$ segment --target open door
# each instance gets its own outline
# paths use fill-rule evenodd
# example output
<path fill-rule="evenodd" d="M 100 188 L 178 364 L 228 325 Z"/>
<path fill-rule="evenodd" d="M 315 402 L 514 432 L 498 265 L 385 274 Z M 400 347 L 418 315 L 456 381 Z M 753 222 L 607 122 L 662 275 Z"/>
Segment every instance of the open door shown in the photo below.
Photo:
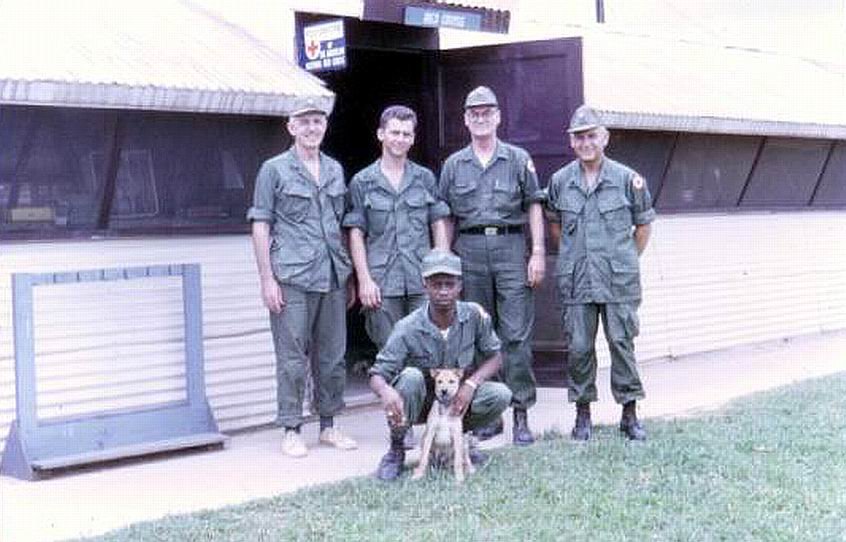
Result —
<path fill-rule="evenodd" d="M 526 149 L 534 160 L 542 186 L 546 184 L 553 172 L 573 158 L 564 135 L 570 115 L 583 101 L 583 88 L 580 38 L 566 38 L 544 41 L 528 42 L 440 51 L 437 64 L 439 91 L 439 146 L 441 163 L 449 154 L 469 144 L 469 137 L 463 122 L 463 104 L 466 94 L 478 85 L 486 85 L 493 89 L 499 99 L 502 119 L 498 134 L 501 139 Z M 560 307 L 552 273 L 557 247 L 548 246 L 548 277 L 536 295 L 536 314 L 533 347 L 535 354 L 535 372 L 540 386 L 566 386 L 564 366 L 566 355 L 566 343 L 562 331 Z"/>

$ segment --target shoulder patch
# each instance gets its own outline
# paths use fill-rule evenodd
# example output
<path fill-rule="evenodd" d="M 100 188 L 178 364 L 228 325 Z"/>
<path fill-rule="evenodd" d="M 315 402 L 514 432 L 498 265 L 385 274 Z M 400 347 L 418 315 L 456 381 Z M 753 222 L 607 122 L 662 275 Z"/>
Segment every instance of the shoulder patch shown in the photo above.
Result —
<path fill-rule="evenodd" d="M 487 312 L 479 303 L 473 302 L 468 302 L 468 306 L 469 305 L 478 312 L 480 316 L 484 319 L 490 319 L 490 315 Z"/>
<path fill-rule="evenodd" d="M 532 173 L 536 173 L 536 169 L 532 159 L 530 157 L 526 163 L 526 167 L 528 171 Z"/>
<path fill-rule="evenodd" d="M 636 174 L 633 178 L 632 180 L 632 184 L 633 188 L 637 190 L 641 190 L 644 188 L 645 182 L 643 178 L 639 175 Z"/>

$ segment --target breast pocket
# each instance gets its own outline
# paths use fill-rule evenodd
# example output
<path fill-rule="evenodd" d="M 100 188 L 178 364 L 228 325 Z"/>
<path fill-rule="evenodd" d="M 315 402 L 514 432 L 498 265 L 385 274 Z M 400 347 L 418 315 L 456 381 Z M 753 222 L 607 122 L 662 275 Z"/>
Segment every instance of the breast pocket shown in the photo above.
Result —
<path fill-rule="evenodd" d="M 472 213 L 475 206 L 479 204 L 477 192 L 478 185 L 476 179 L 456 179 L 449 192 L 450 196 L 449 204 L 454 214 L 461 216 L 466 216 Z"/>
<path fill-rule="evenodd" d="M 493 198 L 494 204 L 498 211 L 508 216 L 512 215 L 521 208 L 522 199 L 520 194 L 518 185 L 514 180 L 504 177 L 500 177 L 494 180 L 493 187 Z"/>
<path fill-rule="evenodd" d="M 341 183 L 336 183 L 327 188 L 326 195 L 334 212 L 336 219 L 340 225 L 344 215 L 346 202 L 345 199 L 346 189 Z"/>
<path fill-rule="evenodd" d="M 555 209 L 559 212 L 562 230 L 562 242 L 566 243 L 568 238 L 577 234 L 579 219 L 585 204 L 585 197 L 579 192 L 565 192 L 559 196 L 558 200 L 554 204 Z"/>
<path fill-rule="evenodd" d="M 425 189 L 415 188 L 408 193 L 406 200 L 408 218 L 411 225 L 417 233 L 425 233 L 428 227 L 428 210 L 430 205 L 434 203 L 434 199 Z"/>
<path fill-rule="evenodd" d="M 623 231 L 630 230 L 633 225 L 629 203 L 619 188 L 603 189 L 598 196 L 598 209 L 607 228 L 611 231 Z"/>
<path fill-rule="evenodd" d="M 279 200 L 280 209 L 283 215 L 290 221 L 296 223 L 302 222 L 308 214 L 312 203 L 312 192 L 306 187 L 296 184 L 291 184 L 280 187 L 277 191 L 277 196 Z"/>
<path fill-rule="evenodd" d="M 365 205 L 368 228 L 369 232 L 375 235 L 383 234 L 386 229 L 390 220 L 390 216 L 394 209 L 394 201 L 390 198 L 382 194 L 377 193 L 367 194 L 365 201 Z"/>

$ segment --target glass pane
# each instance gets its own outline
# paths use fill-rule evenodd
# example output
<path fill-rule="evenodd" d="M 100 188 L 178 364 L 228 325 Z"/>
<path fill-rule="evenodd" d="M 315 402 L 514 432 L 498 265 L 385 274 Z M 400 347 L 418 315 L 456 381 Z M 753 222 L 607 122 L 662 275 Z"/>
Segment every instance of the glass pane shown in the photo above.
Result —
<path fill-rule="evenodd" d="M 654 200 L 661 190 L 662 179 L 675 137 L 673 133 L 617 130 L 612 129 L 609 143 L 606 149 L 606 154 L 611 158 L 631 167 L 644 177 Z"/>
<path fill-rule="evenodd" d="M 663 209 L 695 209 L 725 207 L 736 207 L 742 190 L 752 166 L 761 138 L 752 137 L 694 134 L 681 134 L 668 169 L 660 197 L 659 206 Z"/>
<path fill-rule="evenodd" d="M 75 229 L 95 228 L 101 199 L 92 167 L 102 167 L 102 162 L 93 165 L 89 157 L 98 154 L 102 156 L 106 145 L 107 127 L 107 112 L 93 110 L 2 106 L 0 110 L 0 225 L 0 233 L 31 233 L 37 236 Z"/>
<path fill-rule="evenodd" d="M 766 142 L 746 192 L 741 202 L 742 206 L 789 205 L 804 206 L 808 204 L 831 144 L 827 141 L 778 138 L 769 138 Z"/>
<path fill-rule="evenodd" d="M 818 189 L 813 201 L 813 205 L 846 205 L 846 142 L 840 141 L 836 146 L 829 161 Z"/>
<path fill-rule="evenodd" d="M 245 215 L 250 203 L 255 175 L 262 161 L 284 148 L 272 148 L 283 127 L 280 121 L 234 117 L 148 113 L 127 113 L 121 119 L 123 130 L 122 149 L 110 219 L 110 228 L 133 229 L 246 223 Z M 103 157 L 94 155 L 91 160 L 96 164 Z"/>

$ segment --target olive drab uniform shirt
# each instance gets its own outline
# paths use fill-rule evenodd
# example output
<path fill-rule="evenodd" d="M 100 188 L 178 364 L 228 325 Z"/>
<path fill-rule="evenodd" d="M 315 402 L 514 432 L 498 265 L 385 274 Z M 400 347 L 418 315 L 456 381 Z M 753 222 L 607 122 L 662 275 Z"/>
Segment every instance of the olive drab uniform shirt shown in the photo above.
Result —
<path fill-rule="evenodd" d="M 602 162 L 596 185 L 590 193 L 585 187 L 581 166 L 577 160 L 569 163 L 554 174 L 548 186 L 548 207 L 555 215 L 555 220 L 561 222 L 561 236 L 555 272 L 563 302 L 570 304 L 624 302 L 639 301 L 641 297 L 639 261 L 633 234 L 633 226 L 651 223 L 655 216 L 650 193 L 644 179 L 627 166 L 606 157 Z"/>
<path fill-rule="evenodd" d="M 355 227 L 365 232 L 368 265 L 373 280 L 380 285 L 383 296 L 402 296 L 410 294 L 422 294 L 424 290 L 421 274 L 421 261 L 431 248 L 430 224 L 449 215 L 449 207 L 437 198 L 436 179 L 430 170 L 408 160 L 399 188 L 395 190 L 383 173 L 378 160 L 354 176 L 350 185 L 350 207 L 344 219 L 344 226 L 350 228 Z"/>
<path fill-rule="evenodd" d="M 273 272 L 279 282 L 313 292 L 326 292 L 344 285 L 351 272 L 350 259 L 342 238 L 341 226 L 346 204 L 346 189 L 342 167 L 338 162 L 320 152 L 320 183 L 315 183 L 305 166 L 292 148 L 264 162 L 256 179 L 253 204 L 246 215 L 249 220 L 269 222 L 271 226 L 271 240 L 270 255 Z"/>
<path fill-rule="evenodd" d="M 441 173 L 439 189 L 442 197 L 449 205 L 458 230 L 482 226 L 505 226 L 522 225 L 527 222 L 527 211 L 530 203 L 543 202 L 545 195 L 540 187 L 533 162 L 525 150 L 502 141 L 497 141 L 496 149 L 487 167 L 482 166 L 470 145 L 451 155 L 445 162 Z"/>
<path fill-rule="evenodd" d="M 374 364 L 369 371 L 370 375 L 381 375 L 389 384 L 405 367 L 414 367 L 422 369 L 435 368 L 451 368 L 455 367 L 467 369 L 475 367 L 501 350 L 501 343 L 493 329 L 490 316 L 477 303 L 457 301 L 456 318 L 445 340 L 440 331 L 430 319 L 428 302 L 408 315 L 397 323 L 386 344 L 378 354 Z"/>

